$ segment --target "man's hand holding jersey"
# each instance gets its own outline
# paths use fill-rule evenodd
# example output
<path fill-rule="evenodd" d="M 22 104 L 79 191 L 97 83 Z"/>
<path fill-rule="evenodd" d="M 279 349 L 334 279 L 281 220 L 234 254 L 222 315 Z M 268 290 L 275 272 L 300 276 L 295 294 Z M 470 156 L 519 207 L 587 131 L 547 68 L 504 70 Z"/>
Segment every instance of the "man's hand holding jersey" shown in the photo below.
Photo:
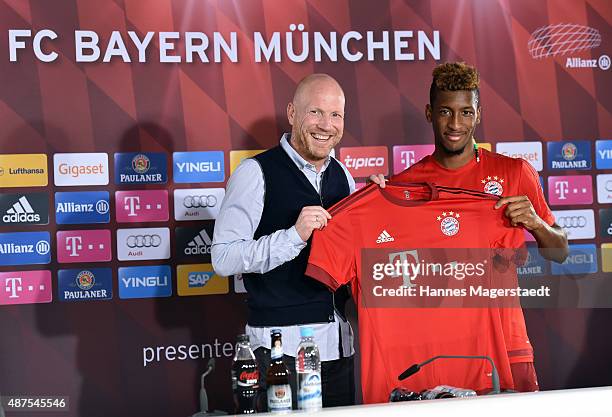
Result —
<path fill-rule="evenodd" d="M 528 230 L 534 237 L 538 243 L 539 251 L 544 258 L 561 263 L 566 259 L 569 253 L 567 242 L 567 237 L 565 232 L 558 224 L 549 225 L 537 214 L 530 199 L 524 195 L 518 196 L 510 196 L 501 198 L 495 205 L 496 210 L 506 205 L 504 213 L 509 219 L 512 226 L 521 226 Z"/>

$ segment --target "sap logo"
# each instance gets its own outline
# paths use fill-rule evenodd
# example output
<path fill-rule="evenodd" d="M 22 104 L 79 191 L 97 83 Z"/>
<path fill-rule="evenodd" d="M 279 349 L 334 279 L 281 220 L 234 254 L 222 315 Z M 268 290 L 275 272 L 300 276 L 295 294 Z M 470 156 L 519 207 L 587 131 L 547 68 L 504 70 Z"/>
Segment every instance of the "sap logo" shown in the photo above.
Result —
<path fill-rule="evenodd" d="M 188 284 L 189 288 L 200 288 L 204 287 L 213 276 L 213 272 L 192 272 L 188 274 Z"/>
<path fill-rule="evenodd" d="M 212 295 L 219 294 L 225 294 L 229 293 L 229 285 L 228 278 L 216 275 L 214 272 L 211 264 L 192 264 L 188 265 L 177 265 L 177 291 L 180 296 Z"/>
<path fill-rule="evenodd" d="M 353 158 L 349 155 L 347 155 L 344 160 L 344 162 L 347 168 L 351 168 L 358 169 L 365 167 L 383 167 L 385 163 L 384 158 L 380 157 L 371 157 L 367 158 L 363 157 L 359 158 Z"/>
<path fill-rule="evenodd" d="M 224 153 L 221 151 L 209 151 L 207 152 L 177 152 L 173 153 L 173 170 L 174 182 L 179 183 L 219 182 L 225 181 L 224 166 Z"/>

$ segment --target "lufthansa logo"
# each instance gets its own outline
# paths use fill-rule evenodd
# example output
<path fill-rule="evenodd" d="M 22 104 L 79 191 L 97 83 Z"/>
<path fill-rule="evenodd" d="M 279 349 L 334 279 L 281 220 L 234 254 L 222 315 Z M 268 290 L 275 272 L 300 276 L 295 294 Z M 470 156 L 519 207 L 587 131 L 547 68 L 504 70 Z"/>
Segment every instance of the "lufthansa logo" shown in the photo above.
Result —
<path fill-rule="evenodd" d="M 189 196 L 185 196 L 183 200 L 183 205 L 187 208 L 215 207 L 217 203 L 217 197 L 213 195 L 191 195 Z"/>
<path fill-rule="evenodd" d="M 127 237 L 126 243 L 129 248 L 156 247 L 159 247 L 161 244 L 161 236 L 156 234 L 152 235 L 131 235 Z"/>
<path fill-rule="evenodd" d="M 560 227 L 567 228 L 581 228 L 585 227 L 587 223 L 587 219 L 583 216 L 569 216 L 565 217 L 561 217 L 557 220 Z"/>

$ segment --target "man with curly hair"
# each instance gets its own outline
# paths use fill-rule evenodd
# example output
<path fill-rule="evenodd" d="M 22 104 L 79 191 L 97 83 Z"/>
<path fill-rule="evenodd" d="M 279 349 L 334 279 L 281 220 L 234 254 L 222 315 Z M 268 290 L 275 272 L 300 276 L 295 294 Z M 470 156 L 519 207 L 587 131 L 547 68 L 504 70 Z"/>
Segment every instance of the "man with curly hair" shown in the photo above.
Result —
<path fill-rule="evenodd" d="M 426 118 L 432 125 L 435 143 L 435 152 L 394 177 L 394 181 L 427 181 L 440 185 L 481 191 L 500 196 L 494 209 L 503 209 L 512 226 L 524 228 L 535 237 L 541 256 L 556 262 L 563 262 L 568 254 L 568 242 L 564 230 L 556 224 L 553 215 L 544 198 L 537 173 L 525 160 L 511 158 L 479 148 L 473 135 L 481 119 L 479 84 L 479 74 L 475 68 L 460 62 L 449 62 L 437 66 L 433 71 L 433 78 L 430 89 L 430 100 L 425 109 Z M 521 308 L 500 309 L 505 339 L 514 381 L 514 388 L 519 391 L 537 391 L 537 379 L 533 362 L 533 349 L 528 338 L 523 315 Z M 520 241 L 515 247 L 521 246 L 525 241 Z"/>

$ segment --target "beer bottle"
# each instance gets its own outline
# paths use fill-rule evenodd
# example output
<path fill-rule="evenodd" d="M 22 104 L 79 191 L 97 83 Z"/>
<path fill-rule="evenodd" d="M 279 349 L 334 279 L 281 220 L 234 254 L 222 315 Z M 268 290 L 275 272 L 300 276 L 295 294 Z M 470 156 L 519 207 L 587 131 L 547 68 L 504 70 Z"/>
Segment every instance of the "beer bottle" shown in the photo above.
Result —
<path fill-rule="evenodd" d="M 280 329 L 271 329 L 271 362 L 266 374 L 267 393 L 268 411 L 274 413 L 289 413 L 292 409 L 292 398 L 291 387 L 289 381 L 289 377 L 290 373 L 283 361 L 282 334 Z"/>

